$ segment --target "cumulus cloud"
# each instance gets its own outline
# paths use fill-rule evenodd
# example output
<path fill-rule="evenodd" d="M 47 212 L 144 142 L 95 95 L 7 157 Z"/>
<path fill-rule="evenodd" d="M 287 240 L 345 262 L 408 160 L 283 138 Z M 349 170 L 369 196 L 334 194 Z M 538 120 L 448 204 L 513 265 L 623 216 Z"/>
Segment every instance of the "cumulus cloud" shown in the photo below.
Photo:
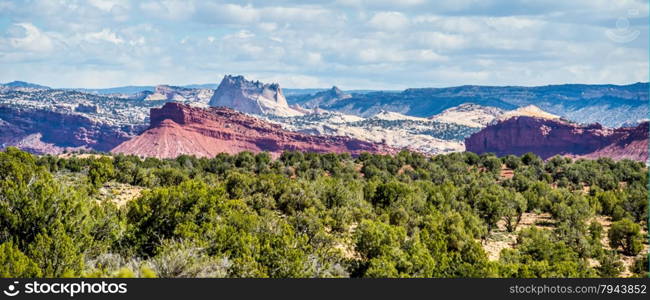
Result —
<path fill-rule="evenodd" d="M 13 27 L 15 33 L 17 29 L 22 29 L 23 33 L 16 37 L 9 38 L 9 44 L 14 48 L 21 50 L 36 52 L 48 52 L 54 49 L 54 42 L 48 35 L 44 33 L 40 30 L 34 25 L 30 23 L 16 23 L 14 29 Z"/>

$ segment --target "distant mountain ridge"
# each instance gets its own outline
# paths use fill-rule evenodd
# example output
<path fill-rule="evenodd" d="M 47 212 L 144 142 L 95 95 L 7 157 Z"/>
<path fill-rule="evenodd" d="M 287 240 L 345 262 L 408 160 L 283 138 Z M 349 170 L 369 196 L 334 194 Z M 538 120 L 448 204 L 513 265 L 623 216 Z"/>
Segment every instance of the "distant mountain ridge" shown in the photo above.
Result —
<path fill-rule="evenodd" d="M 382 111 L 392 111 L 407 115 L 426 118 L 439 114 L 445 110 L 466 103 L 474 103 L 478 105 L 506 110 L 513 110 L 519 107 L 532 104 L 547 112 L 566 119 L 586 124 L 597 122 L 608 127 L 619 127 L 623 125 L 633 125 L 648 119 L 650 112 L 647 104 L 649 100 L 648 91 L 650 87 L 649 82 L 624 85 L 600 84 L 568 84 L 531 87 L 517 86 L 481 86 L 471 85 L 442 88 L 411 88 L 401 91 L 340 91 L 343 96 L 332 95 L 332 89 L 283 89 L 283 94 L 289 106 L 299 105 L 306 108 L 317 108 L 366 117 L 372 116 Z M 156 86 L 127 86 L 103 89 L 65 89 L 110 96 L 118 96 L 124 98 L 143 98 L 155 92 Z M 49 88 L 44 86 L 20 81 L 4 84 L 0 87 Z M 199 84 L 195 85 L 178 86 L 179 88 L 200 89 L 219 89 L 217 84 Z"/>
<path fill-rule="evenodd" d="M 628 85 L 595 85 L 577 84 L 555 85 L 535 87 L 506 86 L 502 87 L 488 86 L 464 86 L 444 88 L 413 88 L 398 92 L 371 92 L 363 94 L 351 93 L 352 97 L 319 105 L 321 109 L 333 110 L 365 117 L 373 115 L 383 110 L 396 112 L 417 117 L 430 117 L 440 113 L 446 109 L 466 103 L 472 103 L 509 110 L 532 104 L 549 113 L 581 123 L 591 123 L 598 122 L 609 127 L 618 127 L 626 123 L 637 122 L 648 117 L 648 83 L 636 83 Z M 300 97 L 288 97 L 289 103 L 297 102 L 302 103 L 310 102 L 310 98 L 304 95 Z"/>
<path fill-rule="evenodd" d="M 23 81 L 11 81 L 13 82 L 3 83 L 5 84 L 0 84 L 0 86 L 3 86 L 13 88 L 25 88 L 44 89 L 50 89 L 50 87 L 45 86 L 37 84 L 27 82 Z"/>

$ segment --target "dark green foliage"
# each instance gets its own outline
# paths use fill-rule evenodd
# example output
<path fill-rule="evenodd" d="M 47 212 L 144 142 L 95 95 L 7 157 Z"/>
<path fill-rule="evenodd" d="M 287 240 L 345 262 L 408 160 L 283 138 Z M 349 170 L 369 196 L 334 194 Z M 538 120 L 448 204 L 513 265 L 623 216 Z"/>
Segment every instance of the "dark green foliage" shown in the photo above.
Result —
<path fill-rule="evenodd" d="M 521 231 L 517 240 L 517 248 L 514 250 L 506 249 L 502 251 L 501 256 L 502 269 L 500 270 L 502 276 L 510 276 L 527 278 L 534 277 L 591 277 L 595 275 L 595 271 L 589 267 L 586 259 L 580 258 L 578 253 L 574 251 L 563 242 L 558 240 L 548 231 L 537 229 L 533 228 Z"/>
<path fill-rule="evenodd" d="M 104 157 L 92 161 L 89 168 L 88 172 L 88 176 L 90 183 L 96 187 L 100 187 L 102 185 L 107 181 L 112 179 L 115 175 L 115 173 L 113 165 L 109 158 Z"/>
<path fill-rule="evenodd" d="M 8 276 L 167 277 L 610 277 L 622 274 L 621 255 L 637 255 L 643 247 L 642 227 L 647 226 L 647 168 L 640 162 L 606 160 L 575 160 L 556 156 L 547 162 L 532 154 L 499 158 L 491 154 L 455 153 L 430 157 L 404 150 L 393 156 L 364 153 L 354 159 L 350 154 L 285 152 L 275 160 L 267 153 L 221 154 L 209 159 L 183 155 L 171 160 L 120 155 L 73 156 L 34 156 L 10 147 L 0 154 L 0 275 Z M 516 245 L 501 252 L 498 260 L 489 260 L 484 245 L 499 235 L 517 235 Z M 116 206 L 113 196 L 129 186 L 142 191 L 136 198 Z M 524 214 L 552 216 L 541 228 L 519 224 Z M 614 222 L 608 234 L 613 252 L 601 243 L 606 230 L 592 217 L 611 218 Z M 642 253 L 630 270 L 637 276 L 647 276 L 647 254 Z M 514 171 L 512 179 L 501 176 L 503 166 Z"/>
<path fill-rule="evenodd" d="M 144 255 L 152 255 L 157 246 L 164 240 L 178 236 L 177 227 L 182 226 L 195 226 L 200 227 L 204 222 L 208 222 L 215 215 L 218 201 L 223 201 L 225 192 L 218 188 L 209 188 L 205 183 L 198 181 L 188 181 L 171 188 L 158 188 L 145 193 L 142 197 L 130 203 L 128 208 L 127 219 L 129 226 L 127 238 L 138 251 Z"/>

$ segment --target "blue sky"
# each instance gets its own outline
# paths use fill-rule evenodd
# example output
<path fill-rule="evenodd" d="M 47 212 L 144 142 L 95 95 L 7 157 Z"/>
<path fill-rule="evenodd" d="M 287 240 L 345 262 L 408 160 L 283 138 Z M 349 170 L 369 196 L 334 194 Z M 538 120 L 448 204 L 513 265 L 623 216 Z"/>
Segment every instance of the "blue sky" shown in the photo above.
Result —
<path fill-rule="evenodd" d="M 256 1 L 94 0 L 74 1 L 54 0 L 12 1 L 0 0 L 0 82 L 23 80 L 56 87 L 78 87 L 97 88 L 126 85 L 218 83 L 224 74 L 239 74 L 266 82 L 278 82 L 284 87 L 298 88 L 338 86 L 345 89 L 401 89 L 409 87 L 439 87 L 469 84 L 492 85 L 538 85 L 568 83 L 605 83 L 624 84 L 649 80 L 648 1 L 624 0 L 499 1 L 453 0 L 406 0 Z"/>

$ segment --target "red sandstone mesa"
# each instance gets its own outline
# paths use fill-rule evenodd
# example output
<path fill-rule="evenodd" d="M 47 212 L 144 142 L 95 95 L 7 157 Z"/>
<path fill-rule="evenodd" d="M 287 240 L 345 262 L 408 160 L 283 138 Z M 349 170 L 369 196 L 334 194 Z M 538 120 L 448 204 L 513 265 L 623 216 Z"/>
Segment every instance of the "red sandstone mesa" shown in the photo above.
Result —
<path fill-rule="evenodd" d="M 224 107 L 198 108 L 176 103 L 167 103 L 161 108 L 152 108 L 150 114 L 150 127 L 140 135 L 117 146 L 110 152 L 162 158 L 172 158 L 182 154 L 196 155 L 202 157 L 212 157 L 220 153 L 234 154 L 243 151 L 259 152 L 266 151 L 273 156 L 278 156 L 282 151 L 296 150 L 308 152 L 330 152 L 341 153 L 346 152 L 357 155 L 363 152 L 378 153 L 391 153 L 395 150 L 385 145 L 372 143 L 346 137 L 318 136 L 288 131 L 278 126 Z"/>
<path fill-rule="evenodd" d="M 465 142 L 467 151 L 478 153 L 492 152 L 499 156 L 511 154 L 520 155 L 529 152 L 535 153 L 544 159 L 557 155 L 564 155 L 579 158 L 588 158 L 609 157 L 615 159 L 629 159 L 646 162 L 648 158 L 648 122 L 644 122 L 636 127 L 624 128 L 605 128 L 599 124 L 583 125 L 569 123 L 564 121 L 522 116 L 508 119 L 489 126 L 467 138 Z"/>

